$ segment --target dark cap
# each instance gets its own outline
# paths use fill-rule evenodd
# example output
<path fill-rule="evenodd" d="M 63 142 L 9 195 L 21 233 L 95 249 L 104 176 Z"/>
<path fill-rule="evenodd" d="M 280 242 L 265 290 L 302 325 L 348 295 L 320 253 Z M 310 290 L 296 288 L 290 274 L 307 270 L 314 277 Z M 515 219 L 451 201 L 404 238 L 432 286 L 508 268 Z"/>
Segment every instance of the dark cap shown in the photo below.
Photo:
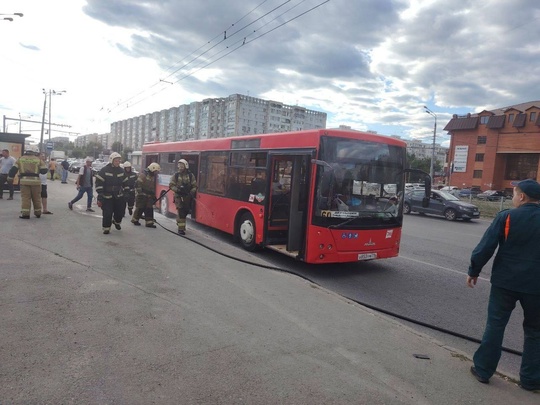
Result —
<path fill-rule="evenodd" d="M 518 188 L 529 197 L 536 200 L 540 200 L 540 184 L 536 181 L 531 179 L 528 179 L 517 182 L 511 182 L 511 185 Z"/>

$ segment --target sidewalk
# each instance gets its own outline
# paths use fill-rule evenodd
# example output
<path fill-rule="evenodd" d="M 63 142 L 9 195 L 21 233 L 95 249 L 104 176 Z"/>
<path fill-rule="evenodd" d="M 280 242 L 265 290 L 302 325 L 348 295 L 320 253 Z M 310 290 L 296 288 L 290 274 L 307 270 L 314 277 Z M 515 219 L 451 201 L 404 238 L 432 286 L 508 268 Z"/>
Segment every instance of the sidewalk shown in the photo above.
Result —
<path fill-rule="evenodd" d="M 123 221 L 121 230 L 102 235 L 100 215 L 84 213 L 84 203 L 69 212 L 66 202 L 74 196 L 74 187 L 49 182 L 49 208 L 55 215 L 19 221 L 20 194 L 15 194 L 15 201 L 0 201 L 0 220 L 2 224 L 0 287 L 0 404 L 370 404 L 537 404 L 540 396 L 520 389 L 515 383 L 494 376 L 489 385 L 479 384 L 468 371 L 472 363 L 466 356 L 387 317 L 363 307 L 297 277 L 234 261 L 209 251 L 192 242 L 158 229 L 131 226 L 128 219 Z M 190 229 L 188 236 L 211 243 L 213 248 L 231 255 L 254 258 L 248 254 Z M 167 227 L 169 221 L 157 218 Z"/>

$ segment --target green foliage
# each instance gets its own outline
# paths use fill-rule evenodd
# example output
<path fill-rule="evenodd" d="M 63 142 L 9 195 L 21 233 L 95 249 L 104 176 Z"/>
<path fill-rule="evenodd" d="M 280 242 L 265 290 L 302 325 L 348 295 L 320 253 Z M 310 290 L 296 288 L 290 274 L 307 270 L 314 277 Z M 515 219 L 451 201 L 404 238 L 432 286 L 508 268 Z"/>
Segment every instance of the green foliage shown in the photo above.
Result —
<path fill-rule="evenodd" d="M 420 169 L 426 172 L 426 173 L 430 173 L 431 158 L 426 157 L 422 158 L 418 158 L 413 154 L 407 153 L 407 158 L 408 168 Z M 417 174 L 410 174 L 409 177 L 408 182 L 423 182 L 423 175 Z M 442 171 L 442 166 L 436 159 L 434 165 L 434 172 L 436 173 Z"/>
<path fill-rule="evenodd" d="M 123 149 L 123 146 L 121 142 L 117 141 L 111 145 L 111 149 L 113 152 L 122 153 Z"/>

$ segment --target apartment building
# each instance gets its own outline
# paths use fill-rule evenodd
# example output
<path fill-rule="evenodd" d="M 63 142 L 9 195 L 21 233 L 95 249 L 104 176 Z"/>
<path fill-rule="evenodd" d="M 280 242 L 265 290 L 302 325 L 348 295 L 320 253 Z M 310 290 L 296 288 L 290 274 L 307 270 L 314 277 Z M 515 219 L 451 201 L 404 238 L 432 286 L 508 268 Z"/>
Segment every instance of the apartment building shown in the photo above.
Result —
<path fill-rule="evenodd" d="M 512 190 L 511 182 L 529 178 L 539 180 L 540 135 L 540 101 L 531 101 L 520 104 L 478 113 L 461 116 L 454 115 L 444 128 L 451 136 L 449 159 L 451 165 L 449 184 L 464 187 L 476 186 L 484 190 L 490 189 L 499 190 Z"/>
<path fill-rule="evenodd" d="M 326 127 L 327 114 L 319 111 L 309 110 L 303 107 L 287 105 L 283 103 L 238 94 L 234 94 L 224 98 L 209 98 L 199 102 L 192 103 L 115 122 L 111 124 L 110 143 L 119 141 L 125 146 L 139 151 L 145 142 L 165 142 L 192 139 L 204 139 L 264 133 L 286 132 L 307 129 Z"/>

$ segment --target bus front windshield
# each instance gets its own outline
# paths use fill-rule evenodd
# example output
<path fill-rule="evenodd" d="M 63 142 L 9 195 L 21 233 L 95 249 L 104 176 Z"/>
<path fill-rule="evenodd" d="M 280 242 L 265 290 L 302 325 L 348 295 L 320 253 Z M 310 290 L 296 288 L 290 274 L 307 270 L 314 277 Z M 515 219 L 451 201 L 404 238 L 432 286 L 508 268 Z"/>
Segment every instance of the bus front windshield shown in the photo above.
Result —
<path fill-rule="evenodd" d="M 327 137 L 322 137 L 320 159 L 317 163 L 317 170 L 313 224 L 335 228 L 355 228 L 400 225 L 402 221 L 403 172 L 405 161 L 405 149 L 398 146 L 362 140 Z"/>

